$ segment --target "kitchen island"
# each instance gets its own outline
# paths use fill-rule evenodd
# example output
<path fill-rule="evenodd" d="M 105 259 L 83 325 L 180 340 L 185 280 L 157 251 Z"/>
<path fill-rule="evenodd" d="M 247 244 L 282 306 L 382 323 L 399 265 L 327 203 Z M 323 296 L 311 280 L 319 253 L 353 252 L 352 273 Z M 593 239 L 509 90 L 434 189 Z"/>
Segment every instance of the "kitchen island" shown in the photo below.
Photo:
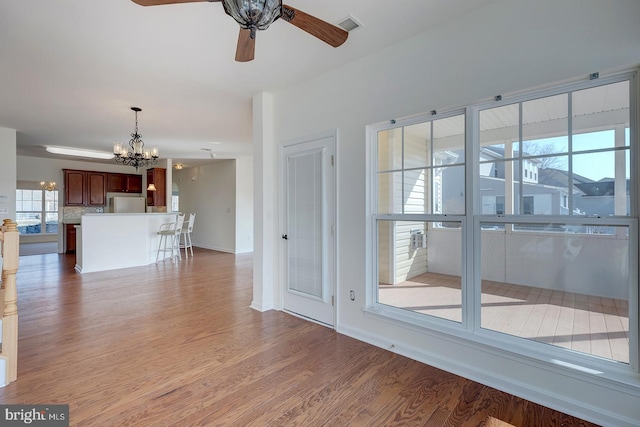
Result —
<path fill-rule="evenodd" d="M 156 235 L 162 224 L 176 221 L 176 213 L 91 213 L 81 215 L 80 225 L 76 227 L 76 272 L 85 273 L 147 265 L 155 262 L 160 236 Z"/>

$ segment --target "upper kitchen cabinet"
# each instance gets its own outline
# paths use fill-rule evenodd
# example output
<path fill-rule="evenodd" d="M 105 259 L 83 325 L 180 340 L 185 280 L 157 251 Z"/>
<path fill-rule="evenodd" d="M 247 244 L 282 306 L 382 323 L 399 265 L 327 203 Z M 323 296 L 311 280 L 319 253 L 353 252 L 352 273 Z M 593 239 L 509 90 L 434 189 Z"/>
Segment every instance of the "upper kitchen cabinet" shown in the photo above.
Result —
<path fill-rule="evenodd" d="M 126 192 L 133 193 L 142 193 L 143 189 L 142 179 L 142 175 L 127 175 L 127 179 Z"/>
<path fill-rule="evenodd" d="M 106 198 L 106 173 L 94 172 L 87 172 L 87 206 L 105 206 L 107 201 Z"/>
<path fill-rule="evenodd" d="M 163 207 L 166 206 L 166 169 L 162 168 L 152 168 L 147 170 L 147 185 L 154 184 L 156 190 L 154 191 L 147 190 L 147 206 Z"/>
<path fill-rule="evenodd" d="M 65 206 L 106 206 L 107 174 L 103 172 L 73 170 L 63 169 L 64 173 L 65 187 Z"/>
<path fill-rule="evenodd" d="M 86 198 L 86 171 L 64 170 L 65 194 L 65 206 L 84 206 Z"/>
<path fill-rule="evenodd" d="M 142 193 L 142 175 L 125 174 L 113 173 L 109 173 L 107 176 L 107 192 L 139 193 Z"/>

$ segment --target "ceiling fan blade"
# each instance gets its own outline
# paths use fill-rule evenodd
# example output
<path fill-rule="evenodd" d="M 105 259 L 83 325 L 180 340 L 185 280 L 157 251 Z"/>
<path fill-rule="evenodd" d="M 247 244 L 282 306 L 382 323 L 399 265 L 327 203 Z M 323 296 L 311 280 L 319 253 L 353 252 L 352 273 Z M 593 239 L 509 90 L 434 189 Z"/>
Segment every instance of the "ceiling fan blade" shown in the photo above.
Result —
<path fill-rule="evenodd" d="M 237 47 L 235 60 L 239 62 L 248 62 L 254 60 L 255 46 L 255 38 L 251 38 L 251 31 L 247 29 L 242 29 L 241 27 L 239 34 Z"/>
<path fill-rule="evenodd" d="M 348 32 L 341 28 L 287 5 L 283 5 L 283 13 L 281 18 L 334 47 L 340 46 L 347 40 Z"/>
<path fill-rule="evenodd" d="M 131 0 L 135 3 L 142 6 L 150 6 L 159 5 L 176 4 L 182 3 L 199 2 L 218 2 L 222 0 Z"/>

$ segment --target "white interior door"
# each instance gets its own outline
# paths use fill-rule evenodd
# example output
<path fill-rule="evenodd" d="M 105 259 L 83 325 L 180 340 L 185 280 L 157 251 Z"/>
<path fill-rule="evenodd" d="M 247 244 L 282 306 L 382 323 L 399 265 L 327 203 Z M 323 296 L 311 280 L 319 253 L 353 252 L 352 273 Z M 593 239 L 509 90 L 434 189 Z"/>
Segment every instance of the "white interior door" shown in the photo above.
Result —
<path fill-rule="evenodd" d="M 285 258 L 285 283 L 283 309 L 331 326 L 334 326 L 334 309 L 333 304 L 335 276 L 334 269 L 334 241 L 333 230 L 335 214 L 334 187 L 334 165 L 335 137 L 331 136 L 283 147 L 283 155 L 284 175 L 283 179 L 284 201 L 283 241 Z"/>

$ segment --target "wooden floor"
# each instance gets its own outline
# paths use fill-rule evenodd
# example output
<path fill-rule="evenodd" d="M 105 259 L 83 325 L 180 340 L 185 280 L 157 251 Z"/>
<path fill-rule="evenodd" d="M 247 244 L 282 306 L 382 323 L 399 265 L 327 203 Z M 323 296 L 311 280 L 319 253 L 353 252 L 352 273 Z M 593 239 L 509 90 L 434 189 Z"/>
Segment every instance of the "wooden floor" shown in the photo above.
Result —
<path fill-rule="evenodd" d="M 482 281 L 481 324 L 483 328 L 542 342 L 625 363 L 629 363 L 629 310 L 627 301 L 490 281 Z M 380 285 L 379 299 L 381 303 L 451 320 L 461 323 L 461 284 L 460 277 L 435 273 L 424 273 L 396 285 Z"/>
<path fill-rule="evenodd" d="M 20 318 L 19 363 L 18 381 L 0 390 L 0 403 L 45 404 L 70 404 L 70 425 L 95 426 L 507 426 L 588 426 L 593 425 L 339 334 L 332 330 L 280 312 L 260 313 L 249 308 L 252 296 L 252 257 L 196 249 L 195 256 L 176 265 L 166 262 L 146 267 L 80 275 L 73 271 L 73 256 L 53 254 L 21 257 L 18 278 Z"/>

